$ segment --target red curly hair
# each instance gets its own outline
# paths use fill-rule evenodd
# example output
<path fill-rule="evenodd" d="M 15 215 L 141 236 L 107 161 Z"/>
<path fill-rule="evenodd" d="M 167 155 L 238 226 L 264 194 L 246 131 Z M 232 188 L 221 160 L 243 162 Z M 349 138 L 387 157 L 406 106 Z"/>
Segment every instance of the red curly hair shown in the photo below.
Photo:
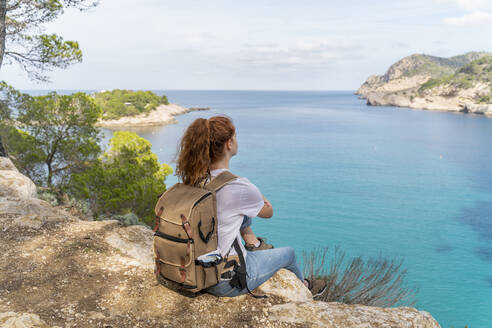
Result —
<path fill-rule="evenodd" d="M 185 132 L 180 142 L 177 156 L 176 174 L 182 181 L 185 185 L 196 185 L 206 178 L 209 172 L 210 164 L 218 160 L 223 156 L 225 143 L 233 137 L 235 133 L 235 128 L 231 118 L 224 116 L 214 116 L 209 119 L 199 118 L 192 122 Z"/>

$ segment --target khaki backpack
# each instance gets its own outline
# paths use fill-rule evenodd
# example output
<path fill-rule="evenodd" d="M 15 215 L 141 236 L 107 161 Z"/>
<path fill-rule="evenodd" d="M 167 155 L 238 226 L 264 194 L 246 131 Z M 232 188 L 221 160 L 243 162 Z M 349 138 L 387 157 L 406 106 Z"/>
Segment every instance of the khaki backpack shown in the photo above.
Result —
<path fill-rule="evenodd" d="M 161 276 L 174 283 L 179 287 L 192 292 L 196 292 L 217 284 L 221 278 L 232 278 L 231 283 L 239 281 L 239 288 L 247 287 L 245 283 L 246 266 L 237 241 L 233 243 L 239 256 L 227 256 L 223 258 L 217 253 L 213 253 L 218 249 L 216 194 L 225 184 L 238 177 L 228 171 L 224 171 L 203 187 L 196 187 L 178 183 L 173 186 L 160 196 L 155 208 L 156 213 L 153 242 L 156 268 L 156 275 Z M 236 274 L 234 279 L 232 269 Z"/>

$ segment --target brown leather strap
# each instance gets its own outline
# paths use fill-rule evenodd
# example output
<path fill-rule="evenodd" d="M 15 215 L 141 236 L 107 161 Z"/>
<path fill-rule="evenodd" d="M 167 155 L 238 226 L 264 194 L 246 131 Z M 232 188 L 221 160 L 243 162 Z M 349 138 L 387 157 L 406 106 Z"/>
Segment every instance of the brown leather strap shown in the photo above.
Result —
<path fill-rule="evenodd" d="M 179 269 L 181 277 L 180 283 L 184 283 L 186 278 L 185 260 L 185 258 L 183 257 L 181 257 L 181 267 Z"/>
<path fill-rule="evenodd" d="M 190 257 L 191 251 L 191 240 L 189 239 L 187 244 L 186 255 L 188 257 Z"/>
<path fill-rule="evenodd" d="M 159 226 L 162 213 L 164 209 L 165 208 L 161 206 L 158 212 L 155 217 L 155 223 L 154 221 L 155 225 L 153 231 L 156 232 L 158 230 Z"/>
<path fill-rule="evenodd" d="M 180 216 L 182 221 L 182 225 L 185 231 L 188 236 L 189 239 L 192 239 L 192 232 L 190 223 L 186 217 L 182 214 Z"/>
<path fill-rule="evenodd" d="M 158 276 L 160 275 L 161 268 L 160 267 L 160 257 L 158 252 L 156 248 L 155 251 L 156 255 L 155 262 L 155 275 Z"/>

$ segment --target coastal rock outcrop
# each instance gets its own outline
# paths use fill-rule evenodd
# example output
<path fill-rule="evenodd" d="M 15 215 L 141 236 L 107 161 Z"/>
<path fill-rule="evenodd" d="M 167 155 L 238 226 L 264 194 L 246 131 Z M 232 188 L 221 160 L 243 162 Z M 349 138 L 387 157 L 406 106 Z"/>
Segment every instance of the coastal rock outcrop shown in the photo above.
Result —
<path fill-rule="evenodd" d="M 152 230 L 142 226 L 123 226 L 117 221 L 87 221 L 71 216 L 69 212 L 32 197 L 9 197 L 0 197 L 0 325 L 7 327 L 229 327 L 438 327 L 438 323 L 426 312 L 404 307 L 390 309 L 314 301 L 306 288 L 290 271 L 281 270 L 254 293 L 269 294 L 268 300 L 256 299 L 248 295 L 232 298 L 219 298 L 205 293 L 190 297 L 179 293 L 157 281 L 153 273 Z M 0 174 L 0 188 L 9 182 Z"/>
<path fill-rule="evenodd" d="M 391 65 L 384 75 L 372 75 L 365 81 L 355 93 L 360 97 L 367 100 L 367 105 L 384 106 L 395 106 L 429 110 L 470 113 L 492 115 L 492 53 L 478 52 L 471 52 L 463 55 L 446 58 L 417 54 L 406 57 Z"/>
<path fill-rule="evenodd" d="M 20 173 L 15 167 L 9 158 L 5 157 L 0 157 L 0 180 L 3 181 L 0 185 L 0 197 L 27 198 L 34 197 L 36 194 L 36 187 L 34 183 L 28 178 Z"/>
<path fill-rule="evenodd" d="M 207 108 L 194 107 L 186 108 L 173 103 L 168 105 L 160 105 L 154 110 L 148 113 L 129 117 L 124 117 L 114 120 L 99 120 L 96 126 L 114 129 L 123 129 L 129 127 L 144 127 L 164 125 L 173 124 L 177 123 L 175 116 L 187 113 L 193 111 L 209 109 Z"/>
<path fill-rule="evenodd" d="M 313 301 L 296 304 L 297 303 L 290 303 L 275 305 L 269 309 L 270 319 L 288 323 L 309 325 L 311 327 L 347 327 L 356 328 L 375 327 L 388 328 L 397 327 L 401 328 L 406 327 L 434 327 L 436 323 L 429 313 L 406 307 L 384 309 L 374 307 L 359 305 L 355 306 L 338 303 L 331 303 Z M 356 310 L 357 315 L 346 315 Z"/>
<path fill-rule="evenodd" d="M 0 313 L 0 327 L 7 328 L 50 328 L 38 315 L 27 313 L 3 312 L 5 313 Z"/>

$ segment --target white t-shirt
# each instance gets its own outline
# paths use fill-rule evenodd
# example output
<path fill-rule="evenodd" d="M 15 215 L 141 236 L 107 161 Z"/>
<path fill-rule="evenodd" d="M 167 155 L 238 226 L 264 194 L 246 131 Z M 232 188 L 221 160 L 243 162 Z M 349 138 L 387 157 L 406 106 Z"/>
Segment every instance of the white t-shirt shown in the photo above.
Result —
<path fill-rule="evenodd" d="M 247 256 L 246 251 L 241 241 L 240 228 L 245 216 L 252 218 L 257 216 L 265 204 L 261 193 L 258 188 L 247 179 L 248 178 L 241 177 L 229 182 L 217 192 L 216 196 L 217 204 L 218 230 L 218 250 L 222 256 L 225 256 L 231 248 L 236 237 L 245 257 Z M 211 171 L 212 180 L 222 172 L 228 170 L 224 168 Z M 229 255 L 237 255 L 233 247 Z"/>

